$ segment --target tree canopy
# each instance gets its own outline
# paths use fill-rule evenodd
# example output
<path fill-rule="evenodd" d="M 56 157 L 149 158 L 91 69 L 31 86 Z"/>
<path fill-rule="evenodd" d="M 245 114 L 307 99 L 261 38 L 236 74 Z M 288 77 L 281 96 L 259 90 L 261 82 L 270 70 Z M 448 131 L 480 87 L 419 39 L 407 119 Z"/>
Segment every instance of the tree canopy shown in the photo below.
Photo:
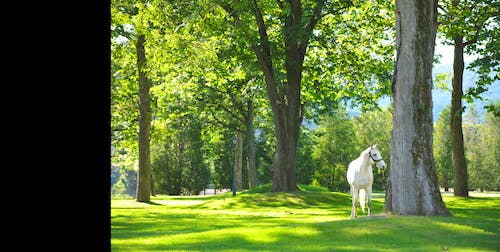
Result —
<path fill-rule="evenodd" d="M 134 175 L 139 167 L 139 74 L 137 63 L 136 44 L 143 35 L 146 63 L 141 70 L 148 79 L 151 116 L 150 122 L 151 188 L 153 192 L 163 194 L 196 194 L 211 184 L 218 189 L 231 187 L 235 162 L 243 162 L 249 169 L 242 169 L 243 189 L 259 184 L 272 183 L 275 191 L 294 190 L 296 183 L 314 183 L 335 190 L 343 191 L 348 189 L 344 174 L 350 160 L 356 158 L 360 150 L 376 142 L 385 156 L 390 157 L 390 131 L 392 127 L 392 109 L 378 109 L 377 100 L 392 93 L 390 85 L 395 63 L 395 21 L 393 1 L 361 1 L 331 0 L 275 1 L 268 0 L 238 1 L 225 0 L 193 1 L 147 0 L 142 1 L 112 0 L 111 5 L 111 145 L 114 193 L 133 192 Z M 387 179 L 380 173 L 375 179 L 374 189 L 383 190 Z M 235 154 L 237 132 L 243 133 L 241 153 Z M 477 51 L 486 57 L 491 52 L 478 44 Z M 360 110 L 360 116 L 350 114 L 351 109 Z M 497 61 L 489 61 L 491 66 Z"/>

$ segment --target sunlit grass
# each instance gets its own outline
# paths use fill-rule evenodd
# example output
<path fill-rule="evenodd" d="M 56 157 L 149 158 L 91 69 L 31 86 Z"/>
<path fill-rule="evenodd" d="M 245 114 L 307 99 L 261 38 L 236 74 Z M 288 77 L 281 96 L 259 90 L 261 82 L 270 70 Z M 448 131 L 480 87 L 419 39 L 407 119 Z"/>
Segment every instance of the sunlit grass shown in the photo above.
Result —
<path fill-rule="evenodd" d="M 376 195 L 372 202 L 372 217 L 368 217 L 359 210 L 357 220 L 349 220 L 351 200 L 349 194 L 324 192 L 320 190 L 302 191 L 293 194 L 277 193 L 269 193 L 264 189 L 258 189 L 264 191 L 257 193 L 252 192 L 238 193 L 234 198 L 231 193 L 212 196 L 180 197 L 160 196 L 152 198 L 152 204 L 140 203 L 129 199 L 111 200 L 111 251 L 500 251 L 500 197 L 474 197 L 466 198 L 443 196 L 445 202 L 452 213 L 454 217 L 431 217 L 389 216 L 383 215 L 383 204 L 384 198 Z"/>

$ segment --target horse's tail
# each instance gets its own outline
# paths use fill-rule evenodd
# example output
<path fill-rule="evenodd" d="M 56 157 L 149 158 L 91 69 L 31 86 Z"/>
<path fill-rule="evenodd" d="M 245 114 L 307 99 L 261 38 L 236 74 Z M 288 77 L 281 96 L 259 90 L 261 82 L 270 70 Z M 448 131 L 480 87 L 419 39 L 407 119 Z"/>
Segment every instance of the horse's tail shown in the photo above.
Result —
<path fill-rule="evenodd" d="M 360 189 L 359 192 L 359 200 L 360 202 L 359 201 L 363 214 L 365 211 L 365 203 L 366 189 Z"/>

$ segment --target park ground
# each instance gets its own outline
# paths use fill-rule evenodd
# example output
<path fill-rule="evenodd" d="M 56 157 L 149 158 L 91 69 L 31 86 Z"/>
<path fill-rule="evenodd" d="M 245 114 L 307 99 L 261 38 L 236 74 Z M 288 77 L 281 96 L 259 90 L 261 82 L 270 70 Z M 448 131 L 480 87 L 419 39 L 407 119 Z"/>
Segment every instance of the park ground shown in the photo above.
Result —
<path fill-rule="evenodd" d="M 372 201 L 372 216 L 368 217 L 359 208 L 357 220 L 349 220 L 351 200 L 349 194 L 316 190 L 312 188 L 303 188 L 297 193 L 273 193 L 254 191 L 238 193 L 234 198 L 231 193 L 209 196 L 154 196 L 151 203 L 140 203 L 132 199 L 111 199 L 111 251 L 118 251 L 500 251 L 500 193 L 485 193 L 471 192 L 469 198 L 455 197 L 447 193 L 443 193 L 443 199 L 453 216 L 449 217 L 426 217 L 385 215 L 383 211 L 384 193 L 374 193 Z"/>

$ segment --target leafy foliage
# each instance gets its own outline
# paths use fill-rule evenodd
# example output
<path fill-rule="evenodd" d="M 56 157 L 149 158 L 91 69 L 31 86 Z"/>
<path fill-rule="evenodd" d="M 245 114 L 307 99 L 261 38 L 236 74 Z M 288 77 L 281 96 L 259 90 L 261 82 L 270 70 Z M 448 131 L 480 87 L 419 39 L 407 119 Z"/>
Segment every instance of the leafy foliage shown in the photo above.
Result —
<path fill-rule="evenodd" d="M 373 185 L 374 190 L 384 190 L 391 170 L 391 134 L 393 126 L 392 123 L 392 106 L 378 110 L 368 111 L 361 114 L 359 118 L 354 118 L 354 128 L 357 133 L 357 144 L 361 147 L 360 152 L 373 144 L 377 144 L 377 147 L 383 157 L 387 167 L 387 174 L 383 173 L 378 169 L 374 170 L 375 175 Z"/>
<path fill-rule="evenodd" d="M 360 147 L 357 143 L 357 137 L 356 132 L 352 130 L 354 128 L 354 124 L 349 117 L 345 109 L 339 109 L 335 116 L 327 116 L 322 119 L 315 134 L 315 144 L 313 148 L 312 156 L 316 163 L 316 168 L 313 175 L 314 180 L 312 185 L 320 185 L 328 188 L 333 191 L 349 191 L 349 186 L 346 181 L 346 177 L 347 167 L 350 162 L 359 156 L 360 151 Z"/>
<path fill-rule="evenodd" d="M 346 174 L 349 163 L 360 155 L 361 151 L 376 143 L 386 163 L 387 167 L 390 167 L 390 137 L 392 126 L 392 115 L 390 109 L 378 110 L 363 113 L 358 117 L 350 117 L 344 109 L 338 109 L 336 115 L 322 118 L 321 122 L 314 134 L 314 142 L 312 156 L 316 167 L 313 171 L 313 184 L 326 187 L 333 191 L 349 191 L 349 186 L 346 180 Z M 387 177 L 375 168 L 373 190 L 382 190 L 385 188 Z"/>
<path fill-rule="evenodd" d="M 499 1 L 483 0 L 439 0 L 440 11 L 439 20 L 439 33 L 446 43 L 450 44 L 461 43 L 465 46 L 465 53 L 478 56 L 468 67 L 468 69 L 477 73 L 479 77 L 475 84 L 465 91 L 464 97 L 470 104 L 474 98 L 484 99 L 481 94 L 488 90 L 488 86 L 492 83 L 500 80 L 499 70 L 500 68 L 500 11 L 499 13 L 500 5 Z M 490 111 L 494 111 L 494 106 L 485 106 Z"/>
<path fill-rule="evenodd" d="M 269 37 L 269 45 L 279 92 L 285 94 L 287 86 L 285 44 L 284 22 L 291 8 L 285 1 L 264 0 L 260 1 L 188 1 L 154 0 L 144 1 L 112 0 L 111 5 L 111 117 L 112 163 L 115 168 L 113 180 L 114 192 L 134 194 L 138 154 L 138 88 L 135 49 L 135 44 L 138 34 L 145 34 L 148 64 L 145 70 L 151 82 L 150 94 L 152 101 L 151 152 L 154 190 L 159 194 L 195 194 L 211 182 L 218 188 L 231 188 L 234 159 L 234 130 L 244 130 L 243 122 L 247 102 L 252 101 L 255 108 L 254 120 L 256 141 L 256 160 L 259 184 L 272 182 L 272 163 L 276 140 L 273 116 L 266 92 L 266 84 L 251 45 L 261 46 L 255 15 L 255 2 L 261 8 Z M 306 125 L 302 125 L 297 152 L 297 184 L 317 184 L 339 192 L 348 190 L 345 174 L 349 162 L 358 156 L 362 148 L 377 143 L 389 168 L 391 116 L 390 110 L 376 110 L 376 100 L 390 93 L 389 83 L 394 65 L 394 32 L 393 1 L 328 1 L 323 2 L 320 19 L 312 31 L 300 38 L 308 38 L 308 48 L 304 59 L 300 97 L 306 105 L 305 115 Z M 487 32 L 479 36 L 477 45 L 470 48 L 482 56 L 472 65 L 477 72 L 498 71 L 498 36 L 490 36 L 498 33 L 497 16 L 488 19 Z M 305 31 L 319 1 L 301 0 L 304 14 L 299 27 L 289 28 L 291 33 Z M 358 107 L 363 111 L 361 117 L 351 118 L 344 109 L 347 105 Z M 384 187 L 386 178 L 378 173 L 375 177 L 374 187 L 380 190 Z M 484 126 L 492 136 L 496 121 L 489 116 Z M 495 165 L 497 161 L 491 153 L 483 159 L 484 164 Z M 472 93 L 480 93 L 482 86 L 478 84 Z M 485 144 L 495 137 L 485 137 Z M 484 76 L 484 88 L 489 80 Z M 497 8 L 494 4 L 485 9 Z M 489 78 L 498 79 L 498 74 Z"/>
<path fill-rule="evenodd" d="M 500 186 L 500 181 L 497 175 L 500 162 L 497 155 L 500 154 L 499 135 L 500 130 L 499 119 L 490 112 L 486 113 L 482 124 L 480 118 L 473 103 L 470 108 L 465 112 L 464 129 L 465 152 L 467 164 L 469 187 L 473 190 L 499 190 Z M 434 156 L 438 178 L 439 186 L 446 189 L 453 186 L 453 175 L 454 173 L 452 161 L 451 144 L 449 122 L 450 124 L 450 105 L 441 112 L 439 119 L 434 126 L 434 138 L 433 142 L 434 150 Z M 499 101 L 493 106 L 499 107 Z"/>
<path fill-rule="evenodd" d="M 500 190 L 500 179 L 498 175 L 500 172 L 500 161 L 499 157 L 500 151 L 500 119 L 491 113 L 486 113 L 483 124 L 480 123 L 480 119 L 474 106 L 473 106 L 465 113 L 464 130 L 464 139 L 466 147 L 465 151 L 468 168 L 469 184 L 470 188 L 474 190 Z M 498 108 L 500 104 L 498 100 L 495 106 Z"/>
<path fill-rule="evenodd" d="M 317 118 L 317 114 L 332 113 L 339 104 L 348 101 L 352 105 L 366 110 L 375 108 L 377 100 L 381 97 L 390 94 L 390 79 L 393 72 L 395 47 L 393 42 L 395 34 L 394 29 L 395 19 L 392 14 L 393 2 L 389 1 L 352 1 L 352 6 L 338 11 L 339 15 L 325 15 L 315 29 L 312 36 L 309 51 L 304 62 L 304 84 L 302 88 L 304 100 L 311 108 L 309 117 Z M 334 9 L 341 9 L 344 4 L 338 3 Z"/>
<path fill-rule="evenodd" d="M 435 163 L 439 186 L 444 188 L 446 191 L 453 186 L 453 179 L 454 173 L 452 159 L 450 131 L 450 111 L 451 107 L 449 105 L 444 109 L 440 113 L 439 119 L 434 126 L 433 143 L 433 147 Z"/>
<path fill-rule="evenodd" d="M 316 168 L 316 163 L 312 156 L 314 145 L 313 139 L 315 131 L 311 131 L 306 127 L 301 127 L 301 136 L 299 142 L 297 153 L 297 184 L 312 184 L 312 179 L 313 173 Z"/>

